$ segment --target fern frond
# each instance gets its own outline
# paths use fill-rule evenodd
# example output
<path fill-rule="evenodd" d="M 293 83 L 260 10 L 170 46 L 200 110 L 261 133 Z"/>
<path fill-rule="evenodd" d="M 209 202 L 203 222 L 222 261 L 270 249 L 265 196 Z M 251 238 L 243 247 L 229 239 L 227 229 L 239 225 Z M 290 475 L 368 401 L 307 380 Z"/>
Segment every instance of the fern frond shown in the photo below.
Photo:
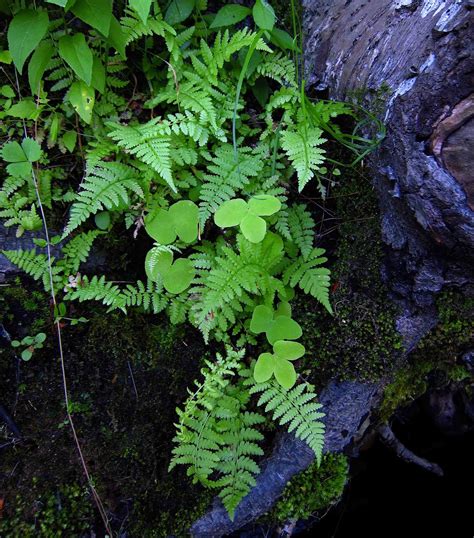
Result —
<path fill-rule="evenodd" d="M 119 308 L 125 312 L 126 300 L 120 289 L 116 284 L 106 281 L 105 276 L 98 277 L 94 275 L 90 280 L 86 275 L 80 279 L 77 288 L 72 289 L 66 293 L 63 300 L 79 300 L 79 302 L 90 301 L 97 301 L 114 309 Z"/>
<path fill-rule="evenodd" d="M 210 158 L 210 163 L 207 168 L 207 173 L 204 174 L 202 186 L 200 190 L 200 199 L 201 201 L 199 205 L 201 226 L 203 226 L 207 220 L 224 202 L 233 198 L 238 190 L 242 189 L 250 182 L 250 178 L 258 176 L 262 169 L 263 165 L 258 156 L 253 153 L 251 148 L 240 148 L 237 162 L 232 145 L 225 144 L 217 148 L 214 156 Z"/>
<path fill-rule="evenodd" d="M 164 132 L 161 118 L 154 118 L 145 124 L 139 125 L 129 125 L 125 126 L 120 124 L 108 123 L 108 127 L 114 129 L 107 135 L 116 142 L 118 146 L 123 148 L 129 153 L 133 155 L 152 168 L 165 180 L 172 190 L 176 192 L 176 188 L 173 181 L 171 166 L 170 151 L 170 136 Z"/>
<path fill-rule="evenodd" d="M 258 405 L 265 406 L 265 411 L 272 413 L 273 419 L 281 425 L 286 425 L 288 432 L 293 432 L 296 437 L 307 443 L 314 452 L 319 465 L 321 463 L 325 428 L 320 419 L 326 416 L 320 411 L 323 406 L 315 401 L 316 395 L 308 383 L 302 383 L 289 390 L 284 388 L 274 380 L 263 383 L 256 383 L 252 376 L 245 381 L 245 385 L 250 386 L 250 394 L 260 394 Z"/>
<path fill-rule="evenodd" d="M 298 186 L 300 193 L 304 187 L 314 176 L 314 172 L 319 169 L 324 160 L 325 149 L 318 147 L 326 141 L 322 136 L 322 131 L 318 128 L 309 127 L 303 123 L 295 130 L 286 130 L 281 134 L 282 146 L 297 173 L 298 179 Z M 319 184 L 320 191 L 323 185 Z"/>
<path fill-rule="evenodd" d="M 116 162 L 102 162 L 94 167 L 86 178 L 82 185 L 82 189 L 77 195 L 76 201 L 71 208 L 69 220 L 64 233 L 65 236 L 70 233 L 84 222 L 90 215 L 94 214 L 103 209 L 111 209 L 122 203 L 129 205 L 129 193 L 130 191 L 141 197 L 145 196 L 136 175 L 136 171 L 132 167 Z"/>
<path fill-rule="evenodd" d="M 95 239 L 104 232 L 98 230 L 94 230 L 86 233 L 81 233 L 69 241 L 62 249 L 63 259 L 58 262 L 58 265 L 62 265 L 67 269 L 68 275 L 76 274 L 79 269 L 80 264 L 85 262 L 87 259 L 91 248 Z"/>
<path fill-rule="evenodd" d="M 30 250 L 1 251 L 4 256 L 12 263 L 19 267 L 23 271 L 34 279 L 42 282 L 45 291 L 51 291 L 48 257 L 44 254 L 37 254 L 34 248 Z M 53 265 L 52 267 L 53 285 L 55 288 L 59 285 L 60 286 L 63 280 L 62 274 L 62 269 Z M 51 263 L 54 264 L 54 258 L 51 258 Z"/>
<path fill-rule="evenodd" d="M 126 35 L 126 43 L 127 45 L 145 36 L 157 35 L 165 38 L 166 34 L 176 35 L 176 31 L 167 23 L 163 19 L 161 13 L 153 17 L 149 17 L 145 25 L 137 14 L 132 10 L 126 7 L 125 14 L 120 21 L 122 27 Z"/>
<path fill-rule="evenodd" d="M 302 204 L 297 204 L 292 206 L 288 210 L 288 224 L 291 238 L 296 245 L 298 246 L 303 257 L 306 261 L 313 249 L 315 223 L 310 212 L 306 209 L 306 205 Z"/>
<path fill-rule="evenodd" d="M 315 248 L 307 255 L 306 259 L 297 259 L 287 266 L 283 274 L 283 282 L 292 287 L 299 286 L 304 292 L 313 296 L 331 313 L 333 312 L 329 299 L 330 273 L 329 269 L 319 266 L 327 261 L 327 258 L 321 256 L 325 253 L 324 249 Z"/>
<path fill-rule="evenodd" d="M 294 61 L 282 53 L 279 53 L 265 56 L 263 61 L 258 64 L 256 70 L 257 73 L 262 76 L 274 79 L 281 85 L 287 87 L 285 86 L 297 87 L 296 81 L 295 66 Z"/>
<path fill-rule="evenodd" d="M 128 284 L 122 293 L 126 307 L 141 307 L 146 312 L 151 312 L 156 314 L 164 310 L 168 304 L 168 299 L 164 294 L 162 284 L 157 282 L 153 282 L 148 279 L 145 285 L 141 280 L 138 280 L 135 286 Z"/>

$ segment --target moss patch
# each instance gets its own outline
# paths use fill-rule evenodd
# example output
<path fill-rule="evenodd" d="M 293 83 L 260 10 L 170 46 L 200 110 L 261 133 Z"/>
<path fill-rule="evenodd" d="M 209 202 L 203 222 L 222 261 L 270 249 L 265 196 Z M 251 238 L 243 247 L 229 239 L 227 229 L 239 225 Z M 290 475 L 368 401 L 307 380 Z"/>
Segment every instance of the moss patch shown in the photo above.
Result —
<path fill-rule="evenodd" d="M 340 185 L 333 190 L 331 199 L 335 205 L 335 213 L 340 221 L 338 228 L 339 238 L 331 266 L 333 282 L 331 300 L 334 310 L 334 316 L 329 316 L 317 302 L 302 296 L 294 307 L 295 316 L 303 329 L 303 342 L 307 350 L 307 369 L 314 369 L 315 381 L 319 386 L 331 378 L 369 380 L 377 379 L 393 369 L 394 355 L 401 347 L 401 340 L 395 328 L 396 309 L 387 296 L 388 291 L 381 279 L 381 271 L 384 254 L 380 235 L 379 216 L 376 195 L 368 180 L 361 175 L 354 178 L 343 178 Z"/>
<path fill-rule="evenodd" d="M 335 503 L 340 499 L 348 479 L 349 465 L 346 456 L 339 454 L 325 454 L 320 468 L 315 462 L 306 470 L 295 476 L 287 485 L 280 499 L 268 516 L 271 521 L 283 522 L 290 519 L 306 519 L 319 510 L 326 508 Z"/>

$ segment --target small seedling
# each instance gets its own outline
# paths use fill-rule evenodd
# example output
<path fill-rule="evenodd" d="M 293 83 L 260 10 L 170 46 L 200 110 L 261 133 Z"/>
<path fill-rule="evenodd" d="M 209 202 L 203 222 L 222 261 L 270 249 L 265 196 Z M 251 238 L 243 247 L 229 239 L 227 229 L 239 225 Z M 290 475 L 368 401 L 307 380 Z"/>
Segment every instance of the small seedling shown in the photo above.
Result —
<path fill-rule="evenodd" d="M 23 346 L 27 346 L 21 351 L 21 358 L 25 361 L 29 361 L 33 355 L 35 350 L 43 348 L 43 344 L 46 339 L 46 334 L 41 332 L 34 336 L 27 336 L 20 341 L 18 340 L 13 340 L 10 345 L 14 348 L 18 348 Z"/>

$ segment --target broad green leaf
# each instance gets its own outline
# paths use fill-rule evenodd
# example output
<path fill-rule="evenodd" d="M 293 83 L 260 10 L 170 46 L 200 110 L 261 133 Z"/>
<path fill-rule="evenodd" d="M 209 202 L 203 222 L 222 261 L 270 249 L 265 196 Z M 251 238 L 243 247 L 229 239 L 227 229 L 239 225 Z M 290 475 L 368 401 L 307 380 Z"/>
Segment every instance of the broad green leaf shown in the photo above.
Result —
<path fill-rule="evenodd" d="M 0 51 L 0 63 L 11 64 L 12 62 L 12 58 L 11 54 L 9 50 L 4 50 Z"/>
<path fill-rule="evenodd" d="M 269 307 L 265 305 L 258 305 L 254 309 L 250 325 L 250 329 L 253 333 L 258 334 L 262 333 L 267 331 L 272 323 L 273 319 L 273 310 Z"/>
<path fill-rule="evenodd" d="M 89 124 L 90 124 L 92 117 L 92 112 L 95 100 L 94 89 L 90 87 L 82 81 L 77 81 L 72 84 L 68 94 L 68 98 L 75 111 L 78 113 L 82 120 Z"/>
<path fill-rule="evenodd" d="M 145 261 L 145 271 L 149 279 L 155 282 L 162 279 L 163 275 L 168 273 L 173 261 L 173 254 L 168 251 L 163 251 L 158 248 L 154 247 L 147 254 Z"/>
<path fill-rule="evenodd" d="M 199 210 L 197 205 L 188 200 L 182 200 L 170 206 L 169 215 L 174 225 L 174 228 L 180 240 L 186 243 L 192 243 L 197 239 L 198 235 Z"/>
<path fill-rule="evenodd" d="M 292 313 L 292 311 L 290 303 L 286 301 L 281 301 L 283 302 L 280 302 L 275 312 L 275 318 L 281 316 L 291 317 Z"/>
<path fill-rule="evenodd" d="M 41 157 L 42 152 L 40 146 L 36 140 L 29 138 L 25 138 L 21 144 L 24 154 L 29 162 L 33 162 L 38 161 Z"/>
<path fill-rule="evenodd" d="M 104 66 L 101 60 L 95 55 L 93 57 L 93 62 L 91 82 L 91 86 L 102 94 L 104 93 L 105 89 L 106 75 Z"/>
<path fill-rule="evenodd" d="M 169 24 L 173 26 L 182 22 L 188 18 L 191 14 L 194 9 L 195 5 L 195 0 L 171 0 L 165 15 L 165 21 Z"/>
<path fill-rule="evenodd" d="M 67 131 L 63 134 L 62 139 L 64 145 L 69 152 L 73 151 L 76 145 L 77 139 L 77 133 L 78 132 L 70 130 L 72 131 Z"/>
<path fill-rule="evenodd" d="M 232 227 L 240 224 L 242 220 L 248 212 L 248 204 L 242 199 L 234 199 L 225 202 L 219 207 L 214 216 L 215 224 L 221 228 Z"/>
<path fill-rule="evenodd" d="M 112 0 L 77 0 L 71 10 L 77 17 L 102 33 L 105 37 L 109 37 L 109 31 L 111 23 L 112 13 Z"/>
<path fill-rule="evenodd" d="M 42 11 L 30 9 L 26 9 L 18 12 L 10 23 L 7 34 L 8 40 L 8 46 L 14 63 L 18 71 L 22 73 L 23 66 L 26 60 L 31 53 L 37 46 L 47 32 L 49 21 L 48 15 L 46 11 Z"/>
<path fill-rule="evenodd" d="M 295 340 L 301 337 L 302 333 L 301 327 L 297 322 L 290 318 L 282 316 L 276 318 L 272 324 L 267 332 L 267 338 L 269 343 L 273 345 L 276 341 L 281 340 Z"/>
<path fill-rule="evenodd" d="M 271 378 L 273 374 L 275 369 L 275 365 L 276 361 L 274 356 L 269 353 L 262 353 L 259 357 L 255 365 L 254 370 L 254 378 L 257 383 L 262 383 L 267 381 Z"/>
<path fill-rule="evenodd" d="M 39 115 L 39 110 L 36 105 L 35 102 L 30 99 L 25 99 L 17 103 L 9 108 L 6 115 L 10 116 L 23 119 L 33 119 Z"/>
<path fill-rule="evenodd" d="M 274 371 L 275 377 L 280 385 L 287 389 L 287 390 L 293 387 L 296 382 L 297 376 L 295 369 L 292 363 L 286 360 L 277 359 L 275 362 Z"/>
<path fill-rule="evenodd" d="M 93 55 L 85 39 L 84 33 L 77 33 L 72 36 L 68 35 L 61 37 L 59 41 L 59 54 L 73 70 L 78 77 L 85 82 L 87 86 L 91 85 L 93 61 Z"/>
<path fill-rule="evenodd" d="M 5 97 L 9 98 L 13 98 L 15 95 L 15 93 L 12 87 L 8 85 L 2 85 L 4 86 L 0 87 L 0 94 Z"/>
<path fill-rule="evenodd" d="M 74 4 L 76 0 L 45 0 L 49 3 L 51 3 L 57 5 L 66 9 L 67 10 Z"/>
<path fill-rule="evenodd" d="M 22 148 L 18 142 L 14 141 L 5 144 L 2 148 L 0 153 L 2 158 L 7 162 L 18 162 L 25 161 L 26 157 Z"/>
<path fill-rule="evenodd" d="M 160 208 L 148 214 L 145 218 L 145 228 L 148 234 L 159 243 L 163 245 L 167 245 L 173 243 L 176 239 L 176 233 L 174 223 L 168 212 Z"/>
<path fill-rule="evenodd" d="M 251 10 L 247 7 L 236 4 L 230 4 L 221 8 L 218 12 L 209 28 L 217 28 L 226 26 L 230 26 L 236 24 L 241 21 L 251 13 Z"/>
<path fill-rule="evenodd" d="M 258 195 L 251 198 L 248 203 L 251 212 L 256 215 L 263 216 L 269 216 L 279 211 L 281 207 L 281 203 L 279 199 L 274 196 L 270 195 Z"/>
<path fill-rule="evenodd" d="M 265 0 L 256 0 L 255 4 L 253 8 L 253 17 L 256 24 L 260 29 L 270 31 L 272 30 L 275 24 L 276 17 L 273 9 L 271 5 Z"/>
<path fill-rule="evenodd" d="M 195 275 L 195 272 L 192 264 L 190 260 L 182 258 L 178 258 L 166 274 L 163 275 L 163 286 L 169 293 L 178 294 L 188 288 L 192 281 Z"/>
<path fill-rule="evenodd" d="M 101 230 L 107 230 L 109 227 L 111 220 L 110 214 L 109 211 L 101 211 L 95 215 L 95 223 L 97 227 Z"/>
<path fill-rule="evenodd" d="M 127 36 L 124 32 L 118 20 L 113 16 L 112 16 L 110 25 L 110 29 L 108 37 L 108 41 L 113 48 L 120 54 L 123 59 L 126 59 L 126 52 Z"/>
<path fill-rule="evenodd" d="M 48 40 L 44 40 L 39 45 L 34 52 L 28 64 L 28 78 L 31 91 L 33 95 L 38 95 L 40 90 L 40 83 L 46 68 L 52 56 L 54 51 L 52 43 Z"/>
<path fill-rule="evenodd" d="M 285 359 L 289 361 L 297 360 L 305 354 L 305 349 L 303 345 L 297 342 L 287 341 L 283 340 L 279 340 L 274 343 L 274 352 L 279 359 Z"/>
<path fill-rule="evenodd" d="M 296 44 L 295 39 L 290 36 L 287 32 L 278 28 L 274 28 L 271 32 L 271 41 L 276 45 L 282 49 L 297 51 L 299 50 Z"/>
<path fill-rule="evenodd" d="M 242 220 L 240 227 L 242 232 L 246 239 L 252 243 L 257 243 L 261 242 L 264 238 L 266 233 L 266 224 L 265 220 L 258 216 L 248 213 Z"/>
<path fill-rule="evenodd" d="M 151 0 L 129 0 L 129 4 L 131 8 L 135 10 L 144 24 L 146 25 L 151 5 Z"/>

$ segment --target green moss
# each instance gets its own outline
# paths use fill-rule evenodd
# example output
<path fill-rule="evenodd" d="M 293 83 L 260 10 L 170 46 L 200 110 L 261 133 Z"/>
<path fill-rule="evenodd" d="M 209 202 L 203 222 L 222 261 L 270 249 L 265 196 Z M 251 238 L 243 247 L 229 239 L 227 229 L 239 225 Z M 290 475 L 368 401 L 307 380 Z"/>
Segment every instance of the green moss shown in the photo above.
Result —
<path fill-rule="evenodd" d="M 35 537 L 48 538 L 80 536 L 91 527 L 93 516 L 90 498 L 86 489 L 78 485 L 66 485 L 54 491 L 38 495 L 33 502 L 26 501 L 19 496 L 9 505 L 8 498 L 5 510 L 5 514 L 0 520 L 0 536 L 12 538 L 24 538 Z M 37 493 L 40 489 L 37 481 L 33 480 L 32 490 Z"/>
<path fill-rule="evenodd" d="M 395 328 L 396 309 L 387 296 L 388 291 L 381 279 L 381 269 L 384 256 L 380 234 L 377 198 L 367 179 L 363 177 L 351 178 L 345 177 L 331 195 L 336 206 L 335 212 L 340 218 L 338 247 L 330 258 L 334 260 L 332 267 L 332 287 L 331 300 L 334 310 L 334 316 L 330 316 L 314 301 L 310 301 L 305 297 L 300 298 L 295 307 L 295 315 L 303 330 L 303 342 L 307 350 L 307 367 L 315 371 L 315 383 L 323 383 L 330 378 L 370 380 L 377 379 L 391 370 L 394 360 L 394 355 L 401 347 L 401 339 Z"/>
<path fill-rule="evenodd" d="M 432 383 L 431 379 L 436 371 L 436 383 L 440 385 L 463 381 L 472 379 L 472 375 L 463 365 L 459 364 L 459 359 L 471 344 L 474 327 L 474 299 L 464 297 L 460 292 L 452 291 L 446 291 L 440 295 L 437 301 L 439 323 L 420 343 L 416 351 L 411 355 L 409 363 L 396 372 L 393 380 L 385 389 L 383 402 L 379 411 L 381 419 L 387 421 L 397 408 L 407 405 L 426 392 Z"/>
<path fill-rule="evenodd" d="M 324 509 L 337 502 L 341 497 L 348 479 L 349 467 L 347 458 L 341 454 L 326 454 L 319 469 L 316 463 L 312 464 L 308 469 L 300 473 L 290 481 L 283 492 L 282 496 L 269 515 L 271 521 L 277 521 L 281 522 L 291 519 L 306 519 L 319 510 Z"/>

